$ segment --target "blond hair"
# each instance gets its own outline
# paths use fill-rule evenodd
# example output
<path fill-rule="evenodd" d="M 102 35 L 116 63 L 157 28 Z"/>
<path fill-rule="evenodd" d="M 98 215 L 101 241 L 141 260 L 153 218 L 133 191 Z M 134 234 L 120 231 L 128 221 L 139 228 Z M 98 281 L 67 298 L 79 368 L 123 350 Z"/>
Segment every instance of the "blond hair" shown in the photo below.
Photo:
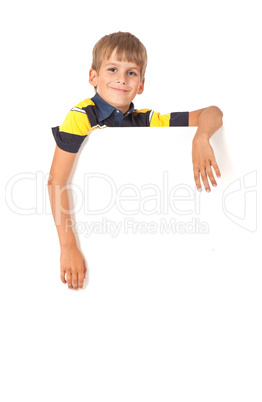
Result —
<path fill-rule="evenodd" d="M 147 64 L 147 54 L 145 46 L 140 42 L 140 40 L 130 33 L 126 32 L 117 32 L 105 36 L 100 39 L 95 45 L 93 49 L 93 59 L 91 68 L 95 70 L 99 73 L 100 68 L 102 63 L 104 59 L 109 59 L 114 50 L 116 49 L 116 56 L 119 61 L 126 60 L 129 62 L 135 62 L 140 68 L 141 82 L 145 76 L 145 72 Z"/>

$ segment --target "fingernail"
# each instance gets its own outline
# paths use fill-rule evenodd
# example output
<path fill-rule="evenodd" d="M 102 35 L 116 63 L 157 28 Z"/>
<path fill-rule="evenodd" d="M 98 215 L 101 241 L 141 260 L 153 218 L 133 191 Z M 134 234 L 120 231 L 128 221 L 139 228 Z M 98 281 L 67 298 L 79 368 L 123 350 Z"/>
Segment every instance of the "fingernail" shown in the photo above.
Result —
<path fill-rule="evenodd" d="M 203 190 L 200 188 L 196 189 L 200 192 Z"/>
<path fill-rule="evenodd" d="M 209 193 L 211 190 L 210 189 L 206 189 L 207 192 Z"/>

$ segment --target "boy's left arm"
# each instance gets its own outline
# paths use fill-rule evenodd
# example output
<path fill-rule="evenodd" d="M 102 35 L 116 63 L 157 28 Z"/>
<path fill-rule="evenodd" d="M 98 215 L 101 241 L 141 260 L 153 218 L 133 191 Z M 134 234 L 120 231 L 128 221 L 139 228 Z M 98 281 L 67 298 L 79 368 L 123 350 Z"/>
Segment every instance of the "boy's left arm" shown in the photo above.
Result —
<path fill-rule="evenodd" d="M 192 158 L 195 182 L 198 190 L 201 191 L 201 187 L 200 176 L 207 192 L 211 192 L 208 179 L 210 180 L 213 186 L 217 185 L 211 166 L 213 167 L 218 178 L 221 176 L 220 171 L 215 158 L 214 152 L 209 142 L 209 140 L 214 133 L 223 125 L 223 113 L 218 107 L 214 106 L 209 107 L 190 112 L 189 113 L 189 126 L 198 126 L 197 130 L 192 142 Z"/>

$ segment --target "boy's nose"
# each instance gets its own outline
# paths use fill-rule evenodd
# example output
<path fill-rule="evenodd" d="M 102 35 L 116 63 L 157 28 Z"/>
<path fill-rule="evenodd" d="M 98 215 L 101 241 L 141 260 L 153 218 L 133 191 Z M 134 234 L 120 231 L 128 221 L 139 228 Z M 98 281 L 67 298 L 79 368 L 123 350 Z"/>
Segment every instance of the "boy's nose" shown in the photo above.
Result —
<path fill-rule="evenodd" d="M 124 74 L 119 74 L 116 81 L 120 84 L 126 84 L 126 78 Z"/>

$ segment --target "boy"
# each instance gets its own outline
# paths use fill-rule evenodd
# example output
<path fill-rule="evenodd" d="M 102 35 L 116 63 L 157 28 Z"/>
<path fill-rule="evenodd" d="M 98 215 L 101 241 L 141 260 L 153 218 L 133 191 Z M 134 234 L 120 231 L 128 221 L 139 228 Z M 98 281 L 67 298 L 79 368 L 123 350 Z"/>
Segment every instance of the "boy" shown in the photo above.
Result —
<path fill-rule="evenodd" d="M 86 270 L 84 258 L 77 246 L 73 230 L 65 230 L 66 219 L 70 219 L 69 207 L 68 192 L 64 191 L 60 193 L 56 189 L 66 186 L 77 153 L 83 141 L 92 130 L 109 126 L 119 126 L 123 127 L 134 126 L 198 126 L 197 130 L 192 143 L 192 157 L 195 182 L 198 190 L 201 191 L 200 175 L 207 192 L 210 192 L 208 177 L 214 187 L 216 183 L 211 166 L 213 166 L 217 176 L 220 177 L 220 172 L 216 162 L 213 150 L 209 143 L 209 139 L 222 125 L 222 113 L 219 108 L 214 106 L 190 112 L 171 113 L 164 116 L 147 109 L 136 111 L 132 102 L 137 94 L 142 94 L 144 89 L 147 54 L 144 45 L 134 36 L 129 33 L 118 32 L 113 34 L 104 36 L 95 46 L 93 50 L 93 62 L 89 74 L 89 82 L 95 89 L 96 95 L 91 99 L 87 99 L 80 103 L 68 113 L 65 120 L 61 126 L 52 128 L 53 134 L 57 144 L 51 168 L 48 186 L 51 206 L 58 233 L 61 250 L 60 263 L 61 281 L 74 289 L 82 288 Z"/>

